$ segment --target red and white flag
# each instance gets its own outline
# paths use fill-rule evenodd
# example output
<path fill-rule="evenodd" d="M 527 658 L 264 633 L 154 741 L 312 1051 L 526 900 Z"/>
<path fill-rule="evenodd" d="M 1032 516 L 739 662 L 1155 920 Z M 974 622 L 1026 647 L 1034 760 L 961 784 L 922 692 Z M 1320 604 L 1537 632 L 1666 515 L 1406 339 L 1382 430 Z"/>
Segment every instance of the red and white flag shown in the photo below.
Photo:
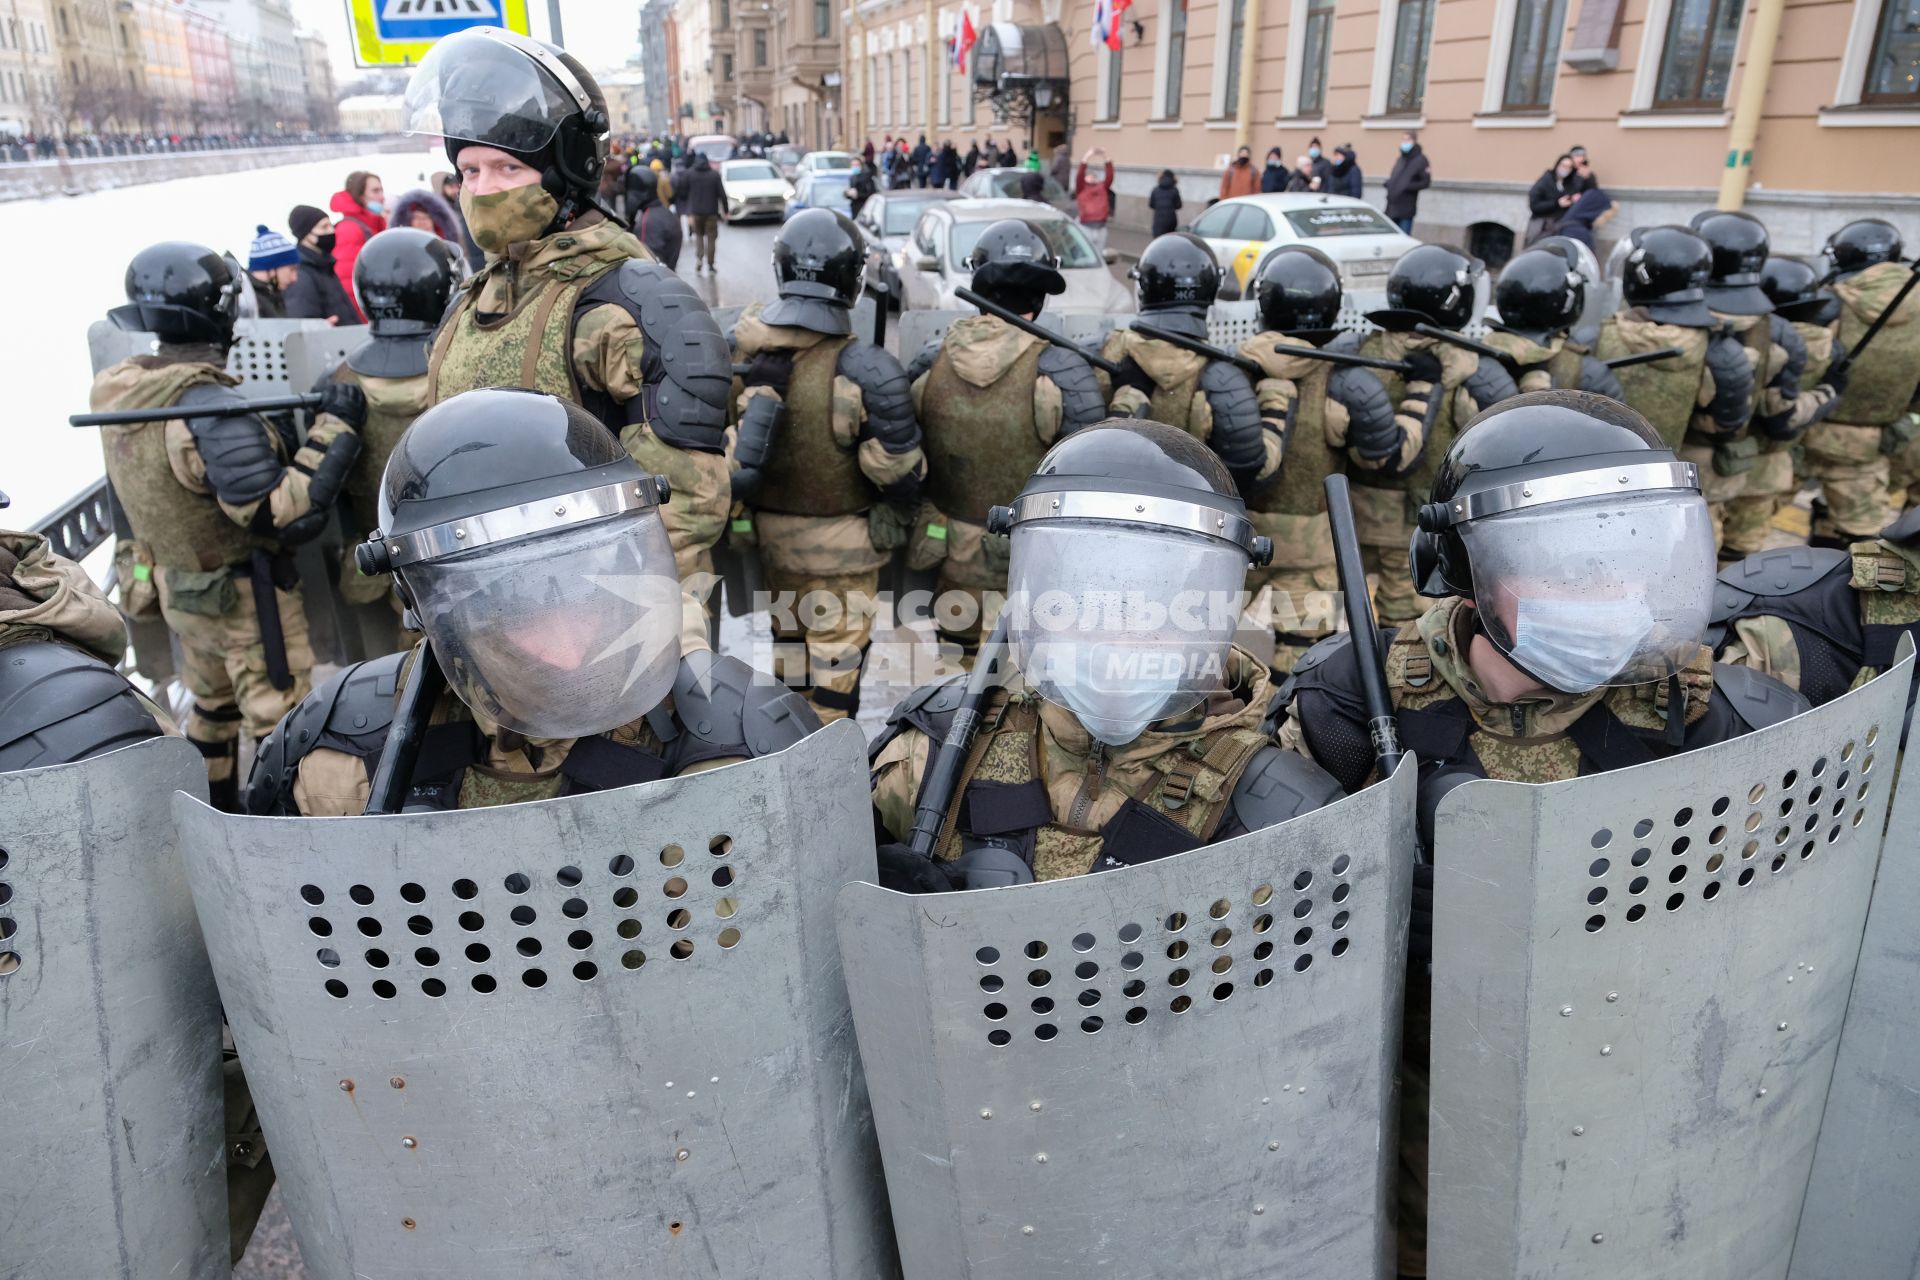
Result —
<path fill-rule="evenodd" d="M 964 73 L 966 69 L 966 60 L 969 52 L 976 42 L 976 32 L 971 20 L 970 13 L 963 10 L 961 24 L 954 41 L 955 66 L 958 71 Z"/>
<path fill-rule="evenodd" d="M 1096 0 L 1094 19 L 1091 35 L 1095 47 L 1104 44 L 1111 50 L 1119 51 L 1123 48 L 1122 15 L 1129 6 L 1132 0 Z"/>

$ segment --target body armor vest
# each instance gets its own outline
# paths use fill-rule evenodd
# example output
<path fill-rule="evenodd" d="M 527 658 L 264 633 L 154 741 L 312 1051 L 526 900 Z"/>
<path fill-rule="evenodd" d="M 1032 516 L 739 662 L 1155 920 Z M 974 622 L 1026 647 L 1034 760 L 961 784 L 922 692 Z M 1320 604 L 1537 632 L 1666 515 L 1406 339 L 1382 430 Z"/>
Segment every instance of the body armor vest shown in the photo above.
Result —
<path fill-rule="evenodd" d="M 1433 412 L 1421 456 L 1413 471 L 1401 477 L 1389 477 L 1376 470 L 1355 468 L 1349 480 L 1355 484 L 1401 491 L 1405 496 L 1405 518 L 1409 523 L 1417 521 L 1419 507 L 1425 502 L 1433 481 L 1457 434 L 1454 401 L 1460 382 L 1447 381 L 1444 372 L 1442 386 L 1433 393 L 1440 397 L 1439 405 Z M 1399 359 L 1408 348 L 1396 335 L 1378 332 L 1369 335 L 1360 345 L 1361 354 L 1383 358 Z M 1390 398 L 1397 407 L 1406 393 L 1406 383 L 1398 373 L 1378 371 L 1386 384 Z"/>
<path fill-rule="evenodd" d="M 102 428 L 107 476 L 129 520 L 134 537 L 148 546 L 157 565 L 179 570 L 208 571 L 242 563 L 256 545 L 265 545 L 229 519 L 212 493 L 196 493 L 179 484 L 167 455 L 165 421 Z M 146 372 L 120 393 L 93 401 L 95 411 L 142 409 L 173 405 L 187 388 L 205 383 L 238 381 L 211 366 L 141 356 L 129 361 Z"/>
<path fill-rule="evenodd" d="M 544 392 L 581 404 L 581 394 L 572 366 L 571 349 L 574 309 L 581 295 L 605 270 L 565 281 L 545 276 L 505 316 L 483 323 L 475 307 L 473 290 L 463 294 L 435 337 L 429 362 L 427 400 L 433 405 L 468 390 L 491 387 L 516 387 Z M 618 269 L 615 262 L 604 270 Z"/>
<path fill-rule="evenodd" d="M 1677 449 L 1685 438 L 1706 375 L 1705 364 L 1709 334 L 1706 330 L 1690 329 L 1672 342 L 1651 333 L 1651 326 L 1613 316 L 1603 324 L 1594 354 L 1603 361 L 1671 345 L 1682 347 L 1683 355 L 1614 370 L 1629 405 L 1647 419 L 1669 449 Z"/>
<path fill-rule="evenodd" d="M 990 506 L 1011 502 L 1044 457 L 1047 448 L 1036 437 L 1032 390 L 1038 379 L 1038 365 L 1045 346 L 1038 343 L 1020 355 L 997 380 L 985 389 L 960 378 L 944 345 L 928 372 L 923 397 L 923 448 L 927 461 L 926 495 L 945 516 L 984 526 Z"/>
<path fill-rule="evenodd" d="M 1515 382 L 1522 392 L 1580 389 L 1585 351 L 1562 335 L 1550 338 L 1542 344 L 1522 335 L 1495 330 L 1484 337 L 1485 343 L 1505 352 L 1511 357 Z M 1551 352 L 1543 361 L 1537 354 L 1543 350 Z"/>
<path fill-rule="evenodd" d="M 854 338 L 828 338 L 794 354 L 784 403 L 788 412 L 752 503 L 755 508 L 778 513 L 808 516 L 845 516 L 868 510 L 877 499 L 876 490 L 860 469 L 855 449 L 840 446 L 833 434 L 835 381 L 840 353 Z"/>
<path fill-rule="evenodd" d="M 1326 408 L 1332 364 L 1319 361 L 1313 371 L 1293 381 L 1297 391 L 1289 407 L 1282 465 L 1276 480 L 1258 489 L 1247 501 L 1249 512 L 1323 518 L 1325 510 L 1324 478 L 1344 469 L 1343 461 L 1327 443 Z"/>
<path fill-rule="evenodd" d="M 357 373 L 343 364 L 335 374 L 336 381 L 358 383 L 366 398 L 366 420 L 359 433 L 363 446 L 345 485 L 356 523 L 356 532 L 362 534 L 379 527 L 378 498 L 384 468 L 401 434 L 431 403 L 427 375 L 386 379 Z"/>
<path fill-rule="evenodd" d="M 1920 289 L 1903 301 L 1901 308 L 1854 363 L 1847 388 L 1827 419 L 1834 424 L 1885 426 L 1898 420 L 1908 410 L 1920 364 Z M 1898 263 L 1880 263 L 1835 287 L 1843 302 L 1838 337 L 1848 353 L 1854 351 L 1866 331 L 1895 294 L 1911 269 Z M 1857 292 L 1848 285 L 1867 285 L 1872 300 L 1862 307 L 1849 300 Z"/>

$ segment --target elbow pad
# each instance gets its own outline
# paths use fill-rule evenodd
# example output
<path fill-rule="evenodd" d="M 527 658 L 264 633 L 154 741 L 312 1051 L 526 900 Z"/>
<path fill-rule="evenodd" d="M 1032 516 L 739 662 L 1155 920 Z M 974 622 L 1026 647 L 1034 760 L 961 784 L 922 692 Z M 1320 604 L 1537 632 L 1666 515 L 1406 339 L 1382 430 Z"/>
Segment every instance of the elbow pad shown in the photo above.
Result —
<path fill-rule="evenodd" d="M 1611 398 L 1622 403 L 1626 402 L 1625 393 L 1614 371 L 1601 361 L 1591 356 L 1583 356 L 1581 364 L 1578 389 Z"/>
<path fill-rule="evenodd" d="M 837 361 L 836 372 L 855 384 L 860 390 L 866 414 L 861 437 L 877 439 L 888 453 L 901 454 L 920 446 L 922 438 L 920 428 L 914 413 L 910 381 L 905 370 L 894 357 L 883 349 L 863 341 L 853 341 L 843 348 Z"/>
<path fill-rule="evenodd" d="M 201 384 L 189 388 L 177 402 L 205 466 L 207 483 L 218 499 L 233 506 L 245 506 L 268 496 L 279 482 L 286 468 L 274 447 L 272 430 L 253 413 L 218 416 L 192 416 L 194 407 L 211 407 L 239 403 L 242 398 L 226 387 L 215 384 Z"/>
<path fill-rule="evenodd" d="M 1498 361 L 1482 357 L 1474 370 L 1462 385 L 1479 410 L 1484 410 L 1520 394 L 1518 387 L 1509 371 Z"/>
<path fill-rule="evenodd" d="M 1104 420 L 1107 415 L 1098 379 L 1091 365 L 1082 357 L 1061 347 L 1050 345 L 1040 354 L 1037 368 L 1039 373 L 1053 382 L 1062 395 L 1061 436 Z"/>
<path fill-rule="evenodd" d="M 763 469 L 771 457 L 779 432 L 786 423 L 787 409 L 777 398 L 763 395 L 750 398 L 746 403 L 737 430 L 734 456 L 737 467 L 731 478 L 733 496 L 737 499 L 749 499 L 763 480 Z"/>
<path fill-rule="evenodd" d="M 1375 459 L 1389 457 L 1401 447 L 1402 433 L 1395 419 L 1393 404 L 1381 380 L 1363 368 L 1348 366 L 1336 368 L 1328 377 L 1327 396 L 1339 403 L 1348 411 L 1349 423 L 1347 439 L 1349 447 L 1364 458 Z"/>
<path fill-rule="evenodd" d="M 1704 363 L 1715 385 L 1715 394 L 1709 408 L 1711 419 L 1723 432 L 1734 432 L 1744 426 L 1750 414 L 1753 390 L 1753 369 L 1744 346 L 1729 334 L 1722 333 L 1710 338 Z"/>
<path fill-rule="evenodd" d="M 1210 445 L 1243 487 L 1254 479 L 1265 462 L 1264 426 L 1253 385 L 1236 367 L 1223 361 L 1212 361 L 1203 368 L 1198 386 L 1206 396 L 1213 420 Z"/>

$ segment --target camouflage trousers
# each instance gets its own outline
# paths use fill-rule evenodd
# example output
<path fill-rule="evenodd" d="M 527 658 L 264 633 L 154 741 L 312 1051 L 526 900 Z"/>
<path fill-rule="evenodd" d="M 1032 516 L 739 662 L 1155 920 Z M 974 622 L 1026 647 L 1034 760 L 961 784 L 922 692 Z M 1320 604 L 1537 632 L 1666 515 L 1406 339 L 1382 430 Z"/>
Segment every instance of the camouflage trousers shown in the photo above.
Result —
<path fill-rule="evenodd" d="M 1351 490 L 1358 539 L 1362 546 L 1366 571 L 1377 576 L 1372 596 L 1378 622 L 1384 627 L 1398 627 L 1419 619 L 1429 605 L 1413 587 L 1409 549 L 1413 530 L 1407 512 L 1407 492 L 1402 489 L 1356 483 Z"/>
<path fill-rule="evenodd" d="M 1881 451 L 1884 428 L 1821 422 L 1810 429 L 1804 439 L 1806 469 L 1809 476 L 1820 483 L 1825 513 L 1812 529 L 1813 537 L 1839 543 L 1874 537 L 1887 522 L 1892 505 L 1889 493 L 1890 461 Z"/>
<path fill-rule="evenodd" d="M 1746 474 L 1743 494 L 1726 501 L 1724 512 L 1722 558 L 1733 561 L 1761 551 L 1774 514 L 1784 502 L 1789 501 L 1797 488 L 1792 452 L 1783 450 L 1760 453 L 1754 468 Z"/>
<path fill-rule="evenodd" d="M 1719 474 L 1714 468 L 1715 450 L 1711 444 L 1683 443 L 1676 453 L 1680 460 L 1695 463 L 1699 469 L 1703 494 L 1707 502 L 1716 549 L 1725 546 L 1725 526 L 1729 504 L 1745 494 L 1752 470 L 1729 476 Z"/>
<path fill-rule="evenodd" d="M 775 675 L 808 698 L 824 722 L 857 715 L 862 666 L 870 642 L 873 617 L 860 603 L 876 599 L 879 588 L 879 569 L 841 575 L 796 573 L 768 564 L 766 570 L 768 585 L 775 598 L 771 614 L 776 647 Z"/>
<path fill-rule="evenodd" d="M 940 563 L 934 602 L 934 617 L 939 640 L 959 647 L 962 667 L 970 670 L 973 656 L 999 616 L 1007 588 L 1008 539 L 989 535 L 984 526 L 950 518 L 946 520 L 948 553 Z"/>
<path fill-rule="evenodd" d="M 1271 565 L 1251 572 L 1247 588 L 1251 596 L 1269 588 L 1268 615 L 1275 637 L 1275 650 L 1271 665 L 1276 672 L 1286 673 L 1314 643 L 1338 629 L 1341 615 L 1338 574 L 1334 566 L 1308 567 L 1276 567 Z"/>
<path fill-rule="evenodd" d="M 664 442 L 646 424 L 632 424 L 622 432 L 621 443 L 629 455 L 649 472 L 667 476 L 671 495 L 661 514 L 674 553 L 677 572 L 683 584 L 682 651 L 710 648 L 714 575 L 713 548 L 725 530 L 732 505 L 729 465 L 724 455 L 679 449 Z"/>

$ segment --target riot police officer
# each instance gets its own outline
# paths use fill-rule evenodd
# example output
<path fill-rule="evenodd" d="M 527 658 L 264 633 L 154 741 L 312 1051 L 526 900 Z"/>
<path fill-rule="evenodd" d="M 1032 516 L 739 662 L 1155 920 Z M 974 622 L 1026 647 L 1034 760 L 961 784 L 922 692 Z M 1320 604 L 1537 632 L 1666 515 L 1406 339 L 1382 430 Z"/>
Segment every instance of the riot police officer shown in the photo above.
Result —
<path fill-rule="evenodd" d="M 1286 246 L 1266 259 L 1252 287 L 1265 330 L 1242 344 L 1239 354 L 1258 363 L 1267 375 L 1254 384 L 1262 420 L 1283 455 L 1278 477 L 1246 495 L 1250 521 L 1273 545 L 1273 560 L 1251 573 L 1250 590 L 1271 586 L 1269 613 L 1277 640 L 1272 668 L 1283 673 L 1317 640 L 1336 628 L 1338 580 L 1325 512 L 1324 479 L 1334 473 L 1401 475 L 1418 459 L 1421 435 L 1397 419 L 1382 383 L 1364 370 L 1292 353 L 1305 349 L 1356 352 L 1359 336 L 1336 329 L 1343 294 L 1338 269 L 1324 254 L 1308 246 Z"/>
<path fill-rule="evenodd" d="M 204 246 L 166 241 L 136 254 L 125 276 L 128 304 L 108 313 L 119 328 L 158 335 L 157 354 L 131 357 L 97 375 L 90 395 L 95 411 L 181 406 L 179 419 L 103 428 L 107 475 L 132 527 L 115 554 L 124 610 L 135 617 L 157 609 L 181 644 L 181 676 L 194 701 L 184 731 L 207 760 L 211 803 L 231 809 L 237 802 L 237 758 L 241 728 L 260 739 L 307 690 L 314 660 L 288 548 L 320 532 L 359 452 L 366 403 L 358 388 L 339 384 L 322 390 L 325 416 L 297 449 L 254 414 L 215 414 L 238 399 L 224 364 L 233 333 L 238 284 L 226 260 Z"/>
<path fill-rule="evenodd" d="M 1086 359 L 1063 344 L 1052 344 L 985 313 L 957 320 L 943 337 L 927 344 L 909 367 L 915 409 L 923 429 L 929 471 L 910 555 L 914 569 L 938 568 L 936 622 L 941 640 L 955 644 L 968 662 L 997 612 L 984 593 L 1005 591 L 1007 546 L 1004 536 L 986 532 L 989 508 L 1010 501 L 1056 439 L 1106 417 L 1099 383 Z M 1057 254 L 1032 225 L 1016 218 L 990 224 L 970 252 L 971 287 L 989 301 L 1030 319 L 1039 316 L 1047 297 L 1066 291 Z"/>
<path fill-rule="evenodd" d="M 1434 809 L 1447 790 L 1472 778 L 1544 783 L 1621 768 L 1736 737 L 1806 710 L 1806 700 L 1768 675 L 1716 664 L 1703 644 L 1711 603 L 1714 545 L 1696 465 L 1680 461 L 1642 417 L 1619 402 L 1579 392 L 1539 392 L 1503 403 L 1476 420 L 1450 447 L 1422 507 L 1411 559 L 1418 591 L 1441 602 L 1410 627 L 1382 634 L 1383 656 L 1357 654 L 1346 632 L 1324 641 L 1300 661 L 1282 740 L 1325 766 L 1348 791 L 1369 783 L 1374 767 L 1358 662 L 1381 660 L 1403 745 L 1419 759 L 1421 835 L 1430 846 Z M 1427 1055 L 1429 993 L 1423 962 L 1431 957 L 1431 870 L 1416 885 L 1406 1030 L 1401 1067 L 1400 1272 L 1425 1275 Z"/>
<path fill-rule="evenodd" d="M 1504 268 L 1493 292 L 1499 318 L 1490 318 L 1486 344 L 1508 353 L 1518 389 L 1523 392 L 1573 388 L 1622 400 L 1621 387 L 1611 370 L 1594 358 L 1569 332 L 1585 311 L 1587 284 L 1573 261 L 1557 249 L 1536 247 L 1516 256 Z"/>
<path fill-rule="evenodd" d="M 1335 789 L 1324 772 L 1273 746 L 1268 720 L 1274 687 L 1264 664 L 1232 644 L 1249 564 L 1265 562 L 1271 549 L 1253 527 L 1220 459 L 1177 427 L 1115 418 L 1071 434 L 1052 447 L 1011 506 L 997 509 L 994 524 L 1010 534 L 1009 657 L 955 791 L 946 801 L 945 837 L 929 862 L 901 843 L 882 849 L 882 878 L 904 888 L 979 887 L 1065 877 L 1153 860 L 1285 820 L 1324 804 Z M 897 707 L 870 757 L 877 829 L 908 842 L 931 756 L 964 700 L 961 676 L 918 689 Z M 1113 609 L 1114 599 L 1143 601 L 1138 608 Z"/>
<path fill-rule="evenodd" d="M 1407 567 L 1407 550 L 1415 513 L 1456 434 L 1478 413 L 1518 393 L 1510 373 L 1497 361 L 1440 339 L 1412 331 L 1419 322 L 1457 333 L 1472 319 L 1484 267 L 1475 259 L 1438 245 L 1423 245 L 1402 256 L 1387 278 L 1385 309 L 1370 314 L 1382 328 L 1361 342 L 1362 354 L 1405 362 L 1414 368 L 1408 375 L 1372 370 L 1396 406 L 1396 416 L 1411 445 L 1412 468 L 1396 474 L 1356 471 L 1352 493 L 1357 529 L 1370 569 L 1380 573 L 1374 603 L 1383 623 L 1396 626 L 1418 617 L 1423 607 L 1413 591 Z"/>
<path fill-rule="evenodd" d="M 1248 378 L 1234 366 L 1128 329 L 1115 329 L 1103 345 L 1101 356 L 1123 368 L 1109 387 L 1106 373 L 1099 374 L 1113 414 L 1148 418 L 1175 426 L 1208 442 L 1243 491 L 1272 476 L 1279 460 L 1264 432 Z M 1140 323 L 1205 342 L 1208 312 L 1220 289 L 1220 267 L 1205 242 L 1188 233 L 1171 233 L 1153 239 L 1132 271 Z"/>
<path fill-rule="evenodd" d="M 819 725 L 806 703 L 734 660 L 699 650 L 682 657 L 680 591 L 662 514 L 662 480 L 643 471 L 584 409 L 559 398 L 516 388 L 467 392 L 427 410 L 400 437 L 381 484 L 381 528 L 362 548 L 363 569 L 392 572 L 450 687 L 433 707 L 404 800 L 408 811 L 487 807 L 638 783 L 784 749 Z M 262 746 L 247 788 L 249 813 L 332 817 L 360 813 L 393 720 L 397 688 L 416 678 L 413 654 L 401 653 L 351 666 L 302 701 Z"/>
<path fill-rule="evenodd" d="M 609 122 L 603 94 L 580 62 L 564 50 L 497 28 L 475 28 L 438 40 L 417 69 L 405 94 L 406 130 L 444 138 L 445 151 L 462 177 L 460 204 L 469 232 L 488 257 L 446 317 L 433 343 L 428 372 L 432 403 L 476 387 L 519 386 L 565 397 L 588 408 L 648 472 L 669 475 L 674 498 L 663 513 L 683 576 L 711 569 L 710 550 L 724 527 L 729 505 L 724 435 L 729 373 L 726 346 L 703 302 L 598 203 L 598 186 L 607 155 Z"/>
<path fill-rule="evenodd" d="M 736 354 L 746 362 L 734 455 L 733 493 L 753 511 L 761 555 L 774 596 L 772 612 L 776 640 L 805 646 L 805 675 L 783 673 L 829 719 L 857 714 L 861 668 L 871 631 L 870 601 L 878 594 L 878 570 L 906 540 L 926 467 L 906 373 L 886 350 L 852 336 L 850 312 L 862 289 L 866 258 L 864 243 L 853 221 L 833 210 L 806 210 L 787 221 L 776 238 L 773 257 L 780 298 L 742 317 L 735 331 Z"/>

